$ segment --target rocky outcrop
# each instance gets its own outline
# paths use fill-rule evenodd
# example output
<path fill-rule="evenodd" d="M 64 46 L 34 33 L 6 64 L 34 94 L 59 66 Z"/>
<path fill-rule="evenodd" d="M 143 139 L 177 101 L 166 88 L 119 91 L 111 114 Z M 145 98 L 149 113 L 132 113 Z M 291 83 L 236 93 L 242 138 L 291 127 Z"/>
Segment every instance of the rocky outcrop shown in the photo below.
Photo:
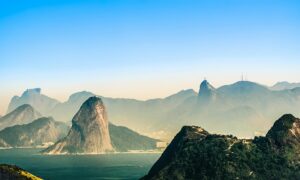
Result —
<path fill-rule="evenodd" d="M 52 146 L 46 149 L 43 153 L 50 154 L 78 153 L 96 154 L 110 152 L 114 151 L 113 145 L 112 147 L 109 131 L 107 116 L 105 107 L 101 99 L 95 96 L 85 101 L 79 110 L 74 117 L 72 121 L 72 126 L 67 136 Z"/>
<path fill-rule="evenodd" d="M 278 149 L 281 153 L 285 154 L 288 159 L 296 163 L 300 161 L 300 119 L 297 118 L 290 114 L 286 114 L 276 121 L 273 126 L 268 132 L 266 136 L 267 138 L 271 139 L 272 143 L 276 145 L 276 149 Z M 291 157 L 290 154 L 294 154 Z"/>
<path fill-rule="evenodd" d="M 300 145 L 300 119 L 297 118 L 290 114 L 283 115 L 280 119 L 275 122 L 273 126 L 269 131 L 266 136 L 267 137 L 274 140 L 274 143 L 279 146 L 282 147 L 289 145 L 290 146 L 295 146 L 299 147 Z"/>
<path fill-rule="evenodd" d="M 177 134 L 160 158 L 154 165 L 149 172 L 143 179 L 195 179 L 300 179 L 300 163 L 298 151 L 300 146 L 299 139 L 299 120 L 291 115 L 285 115 L 277 120 L 268 133 L 266 137 L 257 137 L 253 140 L 241 139 L 231 136 L 210 134 L 201 128 L 193 126 L 191 127 L 183 127 L 181 131 Z"/>
<path fill-rule="evenodd" d="M 41 117 L 41 114 L 34 109 L 31 105 L 25 104 L 18 107 L 13 111 L 9 113 L 1 118 L 0 119 L 0 130 L 4 129 L 4 128 L 16 125 L 26 124 L 29 123 L 38 118 Z"/>
<path fill-rule="evenodd" d="M 35 176 L 28 172 L 14 165 L 0 164 L 0 179 L 3 180 L 42 180 L 42 179 L 36 176 Z"/>
<path fill-rule="evenodd" d="M 61 122 L 56 122 L 53 118 L 49 117 L 45 117 L 35 120 L 29 124 L 21 125 L 17 125 L 3 129 L 0 133 L 0 147 L 47 147 L 52 144 L 53 144 L 60 139 L 66 136 L 68 130 L 68 126 Z"/>

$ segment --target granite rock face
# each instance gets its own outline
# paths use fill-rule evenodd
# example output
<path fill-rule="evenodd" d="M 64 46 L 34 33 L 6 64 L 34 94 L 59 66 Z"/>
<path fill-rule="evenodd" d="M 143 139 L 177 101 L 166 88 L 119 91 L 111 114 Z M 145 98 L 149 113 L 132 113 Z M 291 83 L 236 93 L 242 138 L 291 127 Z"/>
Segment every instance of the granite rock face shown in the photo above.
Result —
<path fill-rule="evenodd" d="M 72 121 L 72 126 L 67 136 L 52 146 L 51 146 L 42 153 L 51 154 L 80 153 L 93 154 L 98 154 L 115 151 L 112 145 L 109 132 L 109 124 L 107 118 L 106 110 L 104 105 L 101 99 L 95 96 L 91 97 L 83 103 L 79 111 L 77 112 Z"/>

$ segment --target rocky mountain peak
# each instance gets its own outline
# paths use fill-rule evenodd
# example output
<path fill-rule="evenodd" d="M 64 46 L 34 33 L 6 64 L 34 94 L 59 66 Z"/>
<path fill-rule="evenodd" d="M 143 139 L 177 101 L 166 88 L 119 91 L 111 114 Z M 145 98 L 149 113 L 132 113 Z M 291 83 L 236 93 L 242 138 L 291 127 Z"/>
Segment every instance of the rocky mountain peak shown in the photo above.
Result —
<path fill-rule="evenodd" d="M 215 99 L 216 97 L 216 89 L 206 80 L 204 80 L 200 85 L 199 93 L 198 96 L 200 101 L 202 102 L 206 102 L 206 103 Z"/>
<path fill-rule="evenodd" d="M 199 94 L 202 90 L 203 92 L 208 91 L 215 90 L 215 89 L 207 80 L 203 80 L 200 85 L 200 87 Z"/>
<path fill-rule="evenodd" d="M 48 148 L 45 152 L 50 154 L 73 153 L 83 153 L 96 154 L 114 151 L 111 141 L 109 131 L 109 126 L 107 118 L 106 109 L 100 97 L 93 96 L 84 102 L 79 110 L 74 117 L 72 121 L 72 125 L 71 129 L 66 137 L 52 146 Z"/>
<path fill-rule="evenodd" d="M 200 127 L 196 126 L 184 126 L 178 134 L 180 136 L 186 139 L 192 139 L 199 138 L 201 136 L 205 136 L 209 134 L 207 131 Z"/>
<path fill-rule="evenodd" d="M 267 137 L 274 140 L 276 145 L 281 146 L 289 145 L 292 146 L 299 146 L 300 148 L 300 119 L 299 119 L 295 117 L 291 114 L 285 114 L 275 122 L 273 126 L 268 132 L 266 136 Z"/>
<path fill-rule="evenodd" d="M 150 179 L 152 178 L 148 178 L 154 176 L 159 170 L 163 169 L 168 166 L 169 162 L 175 161 L 180 154 L 180 151 L 185 147 L 187 143 L 195 141 L 200 141 L 210 134 L 202 128 L 201 127 L 193 126 L 184 126 L 174 138 L 170 144 L 166 149 L 160 158 L 153 166 L 149 172 L 148 177 L 146 178 L 144 179 Z"/>
<path fill-rule="evenodd" d="M 96 108 L 101 106 L 104 107 L 104 105 L 101 98 L 97 97 L 98 96 L 94 96 L 92 97 L 91 97 L 83 103 L 81 109 L 92 110 L 92 111 Z"/>

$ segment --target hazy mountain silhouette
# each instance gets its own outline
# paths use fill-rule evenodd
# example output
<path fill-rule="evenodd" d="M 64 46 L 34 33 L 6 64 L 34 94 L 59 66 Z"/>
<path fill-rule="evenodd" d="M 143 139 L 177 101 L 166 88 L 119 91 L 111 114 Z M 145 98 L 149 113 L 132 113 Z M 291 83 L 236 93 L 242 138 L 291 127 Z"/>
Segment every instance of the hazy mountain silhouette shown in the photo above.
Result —
<path fill-rule="evenodd" d="M 271 87 L 269 88 L 272 90 L 278 90 L 276 91 L 280 90 L 284 90 L 298 88 L 300 87 L 300 83 L 290 83 L 286 81 L 282 81 L 284 82 L 279 82 L 274 85 Z"/>
<path fill-rule="evenodd" d="M 18 107 L 14 110 L 6 115 L 0 118 L 0 130 L 4 129 L 4 128 L 16 125 L 26 124 L 29 123 L 38 118 L 41 117 L 41 114 L 34 109 L 31 105 L 25 104 Z"/>
<path fill-rule="evenodd" d="M 50 143 L 54 143 L 60 139 L 66 136 L 68 130 L 68 126 L 61 122 L 54 121 L 54 119 L 50 117 L 44 117 L 35 120 L 28 124 L 21 125 L 17 125 L 10 127 L 8 127 L 0 131 L 0 147 L 28 147 L 45 146 L 49 145 Z M 2 140 L 2 146 L 1 145 Z"/>
<path fill-rule="evenodd" d="M 34 89 L 28 89 L 25 91 L 23 93 L 20 97 L 18 96 L 14 96 L 11 100 L 8 107 L 8 113 L 12 111 L 18 107 L 24 104 L 28 104 L 35 108 L 36 110 L 44 115 L 48 115 L 51 110 L 58 104 L 59 104 L 59 101 L 49 97 L 42 94 L 41 95 L 41 90 L 40 88 L 36 88 Z"/>
<path fill-rule="evenodd" d="M 192 90 L 184 90 L 165 98 L 148 100 L 144 101 L 132 99 L 118 98 L 111 98 L 100 96 L 105 104 L 108 111 L 108 119 L 114 124 L 125 126 L 138 132 L 159 138 L 170 138 L 184 125 L 200 125 L 211 132 L 227 134 L 232 133 L 237 136 L 242 137 L 252 137 L 256 134 L 265 134 L 270 126 L 274 123 L 273 119 L 287 112 L 300 116 L 300 113 L 297 107 L 300 107 L 300 88 L 296 88 L 288 90 L 274 91 L 263 85 L 248 81 L 242 81 L 216 88 L 205 79 L 200 86 L 199 94 Z M 56 104 L 54 108 L 50 107 L 46 107 L 42 109 L 51 109 L 47 114 L 52 115 L 55 119 L 66 122 L 70 122 L 75 113 L 78 111 L 82 103 L 95 94 L 84 91 L 73 94 L 66 102 Z"/>

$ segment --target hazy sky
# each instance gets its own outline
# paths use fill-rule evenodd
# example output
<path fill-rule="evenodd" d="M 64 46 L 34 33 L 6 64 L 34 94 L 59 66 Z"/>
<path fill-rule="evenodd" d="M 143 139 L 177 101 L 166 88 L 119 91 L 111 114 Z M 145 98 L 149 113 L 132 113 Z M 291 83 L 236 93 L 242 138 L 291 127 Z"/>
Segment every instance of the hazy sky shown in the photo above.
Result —
<path fill-rule="evenodd" d="M 88 90 L 100 95 L 115 97 L 127 97 L 141 99 L 166 96 L 182 89 L 193 88 L 197 90 L 200 83 L 205 76 L 213 85 L 218 86 L 240 80 L 242 72 L 247 74 L 249 80 L 269 85 L 284 80 L 295 82 L 300 81 L 300 5 L 299 1 L 280 0 L 177 0 L 109 0 L 105 1 L 73 0 L 0 0 L 0 7 L 0 115 L 5 113 L 10 98 L 14 95 L 20 95 L 25 88 L 41 87 L 44 93 L 62 101 L 66 100 L 71 93 L 82 90 Z"/>

